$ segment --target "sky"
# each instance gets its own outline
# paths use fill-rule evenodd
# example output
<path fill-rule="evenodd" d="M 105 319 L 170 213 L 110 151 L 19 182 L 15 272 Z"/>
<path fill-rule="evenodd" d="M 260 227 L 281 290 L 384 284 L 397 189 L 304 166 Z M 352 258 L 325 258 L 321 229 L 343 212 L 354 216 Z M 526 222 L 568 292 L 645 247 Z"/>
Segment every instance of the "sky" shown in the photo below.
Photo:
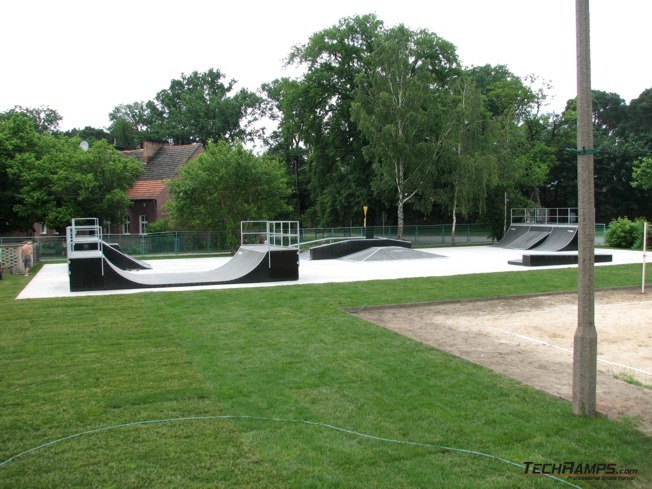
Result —
<path fill-rule="evenodd" d="M 567 100 L 576 97 L 575 0 L 562 0 L 296 0 L 224 2 L 217 0 L 82 0 L 25 0 L 4 2 L 0 8 L 0 44 L 2 48 L 2 68 L 0 78 L 0 113 L 18 105 L 35 108 L 48 105 L 62 116 L 61 129 L 110 126 L 108 115 L 117 105 L 150 100 L 183 74 L 215 68 L 238 83 L 237 87 L 256 91 L 261 84 L 283 76 L 294 76 L 295 72 L 284 68 L 284 61 L 293 46 L 307 42 L 312 34 L 336 24 L 342 18 L 373 13 L 389 27 L 402 23 L 413 29 L 427 29 L 454 44 L 463 66 L 504 65 L 521 78 L 532 74 L 551 85 L 548 111 L 561 112 Z M 652 0 L 590 0 L 592 88 L 618 94 L 628 103 L 652 85 L 652 63 L 648 60 L 652 41 L 648 28 L 652 13 Z"/>

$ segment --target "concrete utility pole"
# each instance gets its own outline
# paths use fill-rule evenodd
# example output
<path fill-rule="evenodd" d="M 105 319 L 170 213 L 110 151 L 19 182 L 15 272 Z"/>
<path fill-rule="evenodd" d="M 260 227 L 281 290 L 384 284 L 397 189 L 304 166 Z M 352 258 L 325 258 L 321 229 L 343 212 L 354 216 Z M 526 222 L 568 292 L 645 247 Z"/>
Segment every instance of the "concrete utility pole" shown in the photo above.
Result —
<path fill-rule="evenodd" d="M 572 401 L 572 409 L 574 414 L 593 417 L 596 413 L 597 361 L 597 334 L 595 323 L 594 246 L 595 232 L 594 199 L 594 153 L 593 142 L 590 41 L 589 0 L 576 0 L 577 72 L 577 80 L 578 94 L 577 98 L 578 166 L 578 203 L 579 211 L 578 234 L 578 325 L 574 339 Z"/>

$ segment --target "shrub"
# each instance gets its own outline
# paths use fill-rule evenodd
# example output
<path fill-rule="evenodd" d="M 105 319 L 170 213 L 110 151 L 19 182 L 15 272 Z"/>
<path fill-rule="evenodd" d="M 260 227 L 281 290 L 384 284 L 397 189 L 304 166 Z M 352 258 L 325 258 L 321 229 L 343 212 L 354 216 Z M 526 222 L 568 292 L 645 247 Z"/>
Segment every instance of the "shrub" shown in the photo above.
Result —
<path fill-rule="evenodd" d="M 643 245 L 643 236 L 644 218 L 639 218 L 633 221 L 625 217 L 621 217 L 611 221 L 606 233 L 606 244 L 610 247 L 632 249 L 642 249 Z"/>
<path fill-rule="evenodd" d="M 645 222 L 645 218 L 637 218 L 634 223 L 636 238 L 632 247 L 634 249 L 638 250 L 642 250 L 644 242 L 643 241 L 644 236 Z M 648 226 L 648 238 L 647 242 L 649 248 L 649 235 L 650 231 Z"/>

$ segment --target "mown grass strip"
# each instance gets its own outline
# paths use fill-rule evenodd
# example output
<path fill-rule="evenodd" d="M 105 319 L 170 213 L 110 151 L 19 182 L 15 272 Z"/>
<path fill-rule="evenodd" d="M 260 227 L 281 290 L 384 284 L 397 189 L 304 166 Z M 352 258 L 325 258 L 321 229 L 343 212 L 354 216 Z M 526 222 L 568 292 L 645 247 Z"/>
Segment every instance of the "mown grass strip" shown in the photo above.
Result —
<path fill-rule="evenodd" d="M 569 404 L 342 312 L 344 307 L 564 291 L 576 289 L 576 270 L 566 269 L 438 278 L 211 291 L 167 292 L 119 296 L 14 301 L 26 278 L 9 276 L 0 289 L 3 320 L 0 330 L 0 409 L 0 462 L 49 441 L 84 432 L 141 421 L 196 417 L 249 417 L 127 426 L 71 439 L 24 456 L 0 467 L 0 487 L 557 487 L 555 480 L 524 478 L 518 468 L 480 457 L 423 446 L 397 446 L 308 424 L 269 422 L 273 418 L 336 426 L 377 437 L 480 452 L 509 461 L 615 463 L 622 468 L 638 468 L 640 488 L 652 481 L 651 441 L 629 423 L 572 416 Z M 596 281 L 599 287 L 638 285 L 641 267 L 596 267 Z M 581 487 L 609 487 L 597 481 Z"/>

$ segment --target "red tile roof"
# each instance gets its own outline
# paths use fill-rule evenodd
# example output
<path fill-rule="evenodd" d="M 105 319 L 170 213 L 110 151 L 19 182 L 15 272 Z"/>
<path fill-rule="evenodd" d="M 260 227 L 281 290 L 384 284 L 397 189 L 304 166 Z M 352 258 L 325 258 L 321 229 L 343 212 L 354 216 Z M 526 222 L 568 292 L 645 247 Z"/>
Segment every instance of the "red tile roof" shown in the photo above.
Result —
<path fill-rule="evenodd" d="M 164 188 L 165 187 L 164 180 L 137 180 L 128 192 L 128 197 L 133 200 L 146 199 L 156 199 Z"/>

